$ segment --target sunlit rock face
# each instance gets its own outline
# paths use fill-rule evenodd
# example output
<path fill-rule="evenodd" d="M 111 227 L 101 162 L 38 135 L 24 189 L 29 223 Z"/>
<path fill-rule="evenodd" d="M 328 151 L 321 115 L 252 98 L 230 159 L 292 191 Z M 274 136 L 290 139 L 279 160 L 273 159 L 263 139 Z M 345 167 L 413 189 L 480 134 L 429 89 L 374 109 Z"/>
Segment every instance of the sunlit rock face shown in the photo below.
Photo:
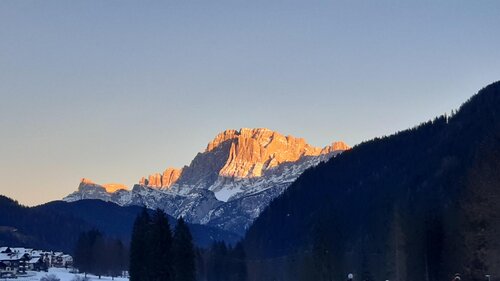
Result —
<path fill-rule="evenodd" d="M 114 183 L 107 183 L 109 184 L 104 184 L 102 185 L 108 193 L 113 193 L 119 190 L 127 190 L 128 188 L 124 184 Z"/>
<path fill-rule="evenodd" d="M 163 172 L 162 179 L 162 187 L 169 187 L 177 181 L 181 175 L 182 169 L 177 169 L 169 167 Z"/>
<path fill-rule="evenodd" d="M 63 200 L 72 201 L 92 197 L 125 205 L 143 205 L 153 208 L 161 208 L 173 216 L 182 216 L 191 222 L 212 225 L 241 234 L 271 200 L 280 194 L 305 170 L 349 148 L 344 142 L 335 142 L 323 148 L 309 145 L 304 139 L 288 136 L 263 128 L 251 129 L 243 128 L 239 130 L 227 130 L 219 134 L 209 143 L 204 151 L 197 154 L 190 164 L 180 169 L 168 168 L 162 173 L 155 173 L 140 179 L 138 184 L 130 191 L 125 191 L 117 186 L 101 186 L 108 195 L 86 189 L 80 190 L 68 196 Z M 118 190 L 119 198 L 110 195 L 114 190 Z"/>
<path fill-rule="evenodd" d="M 80 185 L 95 185 L 95 183 L 91 180 L 86 178 L 82 178 L 80 182 Z"/>
<path fill-rule="evenodd" d="M 91 180 L 87 178 L 82 178 L 79 185 L 79 189 L 86 190 L 91 189 L 95 189 L 97 190 L 102 189 L 106 192 L 109 193 L 113 193 L 119 190 L 126 190 L 128 189 L 125 185 L 117 183 L 110 183 L 101 185 L 95 183 Z"/>
<path fill-rule="evenodd" d="M 125 205 L 127 200 L 126 197 L 130 193 L 125 185 L 119 184 L 107 184 L 101 185 L 95 183 L 89 179 L 85 178 L 82 178 L 77 191 L 69 195 L 62 200 L 69 201 L 69 202 L 74 201 L 88 199 L 99 199 L 105 201 L 109 201 L 114 202 L 121 205 Z"/>
<path fill-rule="evenodd" d="M 177 169 L 169 167 L 162 174 L 158 173 L 152 174 L 147 177 L 142 177 L 139 181 L 139 185 L 145 186 L 153 188 L 168 188 L 178 180 L 181 174 L 182 170 L 183 169 Z"/>
<path fill-rule="evenodd" d="M 230 142 L 229 152 L 225 153 L 228 156 L 223 167 L 219 172 L 219 176 L 242 178 L 261 177 L 264 171 L 268 170 L 286 162 L 294 162 L 305 156 L 317 156 L 322 154 L 323 149 L 311 146 L 303 139 L 290 136 L 285 136 L 279 133 L 266 129 L 248 129 L 244 128 L 239 131 L 233 130 L 226 131 L 216 137 L 207 147 L 206 153 L 215 150 L 224 142 Z"/>
<path fill-rule="evenodd" d="M 147 179 L 143 178 L 139 181 L 140 185 L 156 188 L 168 188 L 175 184 L 198 184 L 202 178 L 215 181 L 216 177 L 237 178 L 241 179 L 261 177 L 267 171 L 284 163 L 295 162 L 305 156 L 318 156 L 350 149 L 344 142 L 335 142 L 323 148 L 308 145 L 304 139 L 291 136 L 285 136 L 279 133 L 263 128 L 252 129 L 244 128 L 239 130 L 227 130 L 217 135 L 207 146 L 204 152 L 197 155 L 191 164 L 183 169 L 167 168 L 162 174 L 158 173 L 149 175 Z M 204 184 L 211 184 L 209 181 Z"/>

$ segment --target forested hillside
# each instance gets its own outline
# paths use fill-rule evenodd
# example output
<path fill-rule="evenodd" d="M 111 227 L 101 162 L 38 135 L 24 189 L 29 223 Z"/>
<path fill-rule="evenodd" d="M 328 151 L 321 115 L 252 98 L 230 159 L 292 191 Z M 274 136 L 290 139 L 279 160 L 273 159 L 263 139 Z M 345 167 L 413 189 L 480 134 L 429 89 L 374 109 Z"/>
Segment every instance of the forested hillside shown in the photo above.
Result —
<path fill-rule="evenodd" d="M 26 207 L 19 205 L 16 201 L 0 195 L 0 245 L 19 246 L 63 251 L 73 253 L 76 242 L 81 232 L 96 228 L 109 237 L 120 239 L 123 243 L 128 244 L 130 240 L 133 222 L 143 208 L 135 206 L 122 207 L 113 203 L 96 200 L 83 200 L 71 203 L 60 201 L 51 202 L 35 207 Z M 232 244 L 240 237 L 232 233 L 202 225 L 188 224 L 197 246 L 205 247 L 216 241 L 225 241 Z M 175 222 L 175 218 L 169 217 L 170 222 Z"/>
<path fill-rule="evenodd" d="M 387 137 L 375 139 L 361 144 L 333 159 L 308 170 L 297 179 L 287 191 L 271 203 L 250 228 L 245 239 L 250 280 L 344 280 L 347 273 L 353 272 L 357 280 L 428 280 L 449 280 L 455 272 L 462 273 L 464 280 L 484 280 L 485 274 L 500 277 L 500 124 L 500 83 L 496 82 L 483 89 L 450 116 L 442 116 L 413 128 Z"/>

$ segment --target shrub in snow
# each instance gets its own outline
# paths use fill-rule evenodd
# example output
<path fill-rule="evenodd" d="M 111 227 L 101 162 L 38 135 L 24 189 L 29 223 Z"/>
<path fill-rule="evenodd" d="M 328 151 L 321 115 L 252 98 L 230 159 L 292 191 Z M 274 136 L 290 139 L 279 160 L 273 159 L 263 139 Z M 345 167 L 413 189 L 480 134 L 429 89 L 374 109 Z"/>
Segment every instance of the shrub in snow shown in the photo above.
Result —
<path fill-rule="evenodd" d="M 81 276 L 79 275 L 75 275 L 73 279 L 71 280 L 74 281 L 87 281 L 90 279 L 87 277 Z"/>
<path fill-rule="evenodd" d="M 52 274 L 49 274 L 44 276 L 39 280 L 42 281 L 60 281 L 60 280 L 56 275 Z"/>

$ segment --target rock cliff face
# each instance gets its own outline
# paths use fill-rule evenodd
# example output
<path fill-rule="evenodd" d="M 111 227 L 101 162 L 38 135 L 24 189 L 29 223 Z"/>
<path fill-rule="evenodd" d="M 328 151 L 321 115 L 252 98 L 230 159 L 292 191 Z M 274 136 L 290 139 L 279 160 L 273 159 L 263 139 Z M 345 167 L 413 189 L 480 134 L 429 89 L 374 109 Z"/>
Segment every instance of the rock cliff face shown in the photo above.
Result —
<path fill-rule="evenodd" d="M 197 155 L 191 165 L 182 169 L 168 168 L 162 174 L 158 173 L 150 175 L 146 178 L 142 178 L 139 182 L 140 185 L 156 188 L 169 188 L 176 183 L 180 185 L 191 184 L 197 184 L 201 178 L 206 180 L 205 184 L 212 184 L 219 177 L 238 179 L 261 177 L 266 171 L 285 163 L 295 162 L 306 156 L 319 156 L 350 149 L 344 142 L 336 142 L 323 148 L 314 147 L 306 143 L 304 139 L 291 136 L 285 136 L 279 133 L 263 128 L 251 129 L 243 128 L 239 130 L 227 130 L 217 135 L 207 146 L 204 152 Z"/>
<path fill-rule="evenodd" d="M 121 205 L 126 205 L 126 201 L 125 197 L 130 193 L 124 185 L 120 184 L 105 184 L 103 185 L 97 184 L 86 178 L 82 178 L 77 191 L 63 199 L 64 200 L 69 202 L 87 199 L 99 199 L 105 201 L 109 201 L 114 202 Z"/>
<path fill-rule="evenodd" d="M 197 154 L 190 164 L 180 169 L 168 168 L 162 173 L 157 173 L 141 178 L 138 184 L 130 191 L 124 191 L 121 185 L 97 185 L 87 180 L 81 184 L 78 191 L 68 196 L 63 200 L 72 201 L 89 198 L 110 201 L 123 205 L 143 205 L 153 208 L 161 208 L 173 216 L 183 216 L 190 222 L 212 225 L 241 234 L 271 200 L 277 196 L 306 169 L 319 163 L 349 148 L 344 142 L 336 142 L 322 148 L 309 145 L 304 139 L 287 136 L 264 128 L 252 129 L 243 128 L 239 130 L 227 130 L 219 134 L 209 143 L 204 151 Z"/>
<path fill-rule="evenodd" d="M 235 178 L 244 178 L 261 177 L 264 171 L 268 170 L 286 162 L 294 162 L 305 156 L 317 156 L 322 154 L 323 149 L 310 146 L 304 139 L 285 136 L 267 129 L 241 129 L 240 131 L 230 130 L 224 132 L 208 145 L 206 153 L 216 149 L 223 143 L 230 142 L 229 155 L 224 166 L 219 172 L 219 176 Z"/>
<path fill-rule="evenodd" d="M 158 173 L 153 174 L 148 176 L 147 178 L 143 177 L 139 180 L 139 184 L 143 186 L 147 186 L 153 188 L 168 188 L 178 180 L 181 174 L 182 170 L 183 169 L 177 169 L 169 167 L 162 174 Z"/>
<path fill-rule="evenodd" d="M 104 189 L 104 191 L 108 193 L 112 193 L 116 192 L 120 190 L 127 190 L 127 188 L 125 185 L 116 183 L 111 183 L 100 185 L 93 182 L 89 179 L 85 178 L 82 178 L 79 187 L 79 189 Z"/>

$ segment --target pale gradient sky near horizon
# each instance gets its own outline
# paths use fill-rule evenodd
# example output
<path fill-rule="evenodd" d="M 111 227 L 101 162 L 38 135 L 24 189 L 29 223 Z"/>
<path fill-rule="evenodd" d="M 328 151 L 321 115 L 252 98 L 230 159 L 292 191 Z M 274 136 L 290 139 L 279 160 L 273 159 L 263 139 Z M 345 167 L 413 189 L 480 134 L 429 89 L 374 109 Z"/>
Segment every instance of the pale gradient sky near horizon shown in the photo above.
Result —
<path fill-rule="evenodd" d="M 323 146 L 335 140 L 343 140 L 352 145 L 410 127 L 456 108 L 481 88 L 500 78 L 500 1 L 192 1 L 31 1 L 1 0 L 0 5 L 0 193 L 30 206 L 59 199 L 76 189 L 81 177 L 87 177 L 99 183 L 117 182 L 132 185 L 142 176 L 187 164 L 219 132 L 227 128 L 264 127 L 307 139 L 312 145 Z"/>

